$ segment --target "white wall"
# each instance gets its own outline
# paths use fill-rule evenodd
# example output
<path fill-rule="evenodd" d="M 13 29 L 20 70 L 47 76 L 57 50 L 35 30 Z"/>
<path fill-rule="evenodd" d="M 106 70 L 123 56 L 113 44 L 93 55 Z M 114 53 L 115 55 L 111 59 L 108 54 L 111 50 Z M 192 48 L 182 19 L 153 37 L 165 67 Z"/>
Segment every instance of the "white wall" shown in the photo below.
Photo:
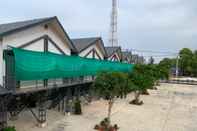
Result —
<path fill-rule="evenodd" d="M 48 45 L 48 50 L 51 52 L 58 54 L 62 54 L 61 53 L 50 41 Z"/>
<path fill-rule="evenodd" d="M 102 60 L 103 58 L 104 60 L 104 55 L 103 54 L 99 48 L 97 44 L 95 44 L 91 46 L 80 53 L 79 56 L 84 57 L 87 53 L 93 49 L 95 49 L 97 53 L 98 53 Z M 86 57 L 89 58 L 93 58 L 93 54 L 91 53 Z M 96 53 L 95 56 L 98 60 L 100 58 L 96 56 Z"/>
<path fill-rule="evenodd" d="M 54 32 L 54 29 L 50 27 L 49 27 L 47 31 L 48 36 L 59 46 L 61 50 L 63 50 L 65 54 L 70 55 L 71 54 L 71 50 L 68 45 L 65 41 L 65 38 L 60 37 L 58 34 L 59 33 Z M 51 47 L 49 43 L 49 51 L 56 53 L 60 53 L 57 49 L 51 48 L 55 46 L 52 45 Z"/>
<path fill-rule="evenodd" d="M 63 38 L 59 37 L 53 30 L 53 29 L 49 27 L 50 28 L 46 29 L 42 26 L 35 26 L 37 27 L 30 28 L 26 30 L 16 33 L 9 35 L 3 38 L 3 44 L 5 48 L 9 45 L 15 47 L 17 47 L 24 44 L 28 42 L 44 35 L 48 35 L 65 53 L 65 54 L 70 55 L 71 53 L 71 51 L 67 44 L 63 40 Z M 25 47 L 25 49 L 36 51 L 44 51 L 43 40 L 41 40 L 29 46 Z M 50 48 L 49 52 L 50 51 L 56 53 L 60 53 L 58 52 L 54 48 Z"/>
<path fill-rule="evenodd" d="M 114 56 L 115 54 L 118 59 L 119 62 L 120 60 L 118 53 L 117 52 L 115 53 L 108 58 L 108 60 L 115 61 L 114 58 L 112 60 L 113 55 Z"/>

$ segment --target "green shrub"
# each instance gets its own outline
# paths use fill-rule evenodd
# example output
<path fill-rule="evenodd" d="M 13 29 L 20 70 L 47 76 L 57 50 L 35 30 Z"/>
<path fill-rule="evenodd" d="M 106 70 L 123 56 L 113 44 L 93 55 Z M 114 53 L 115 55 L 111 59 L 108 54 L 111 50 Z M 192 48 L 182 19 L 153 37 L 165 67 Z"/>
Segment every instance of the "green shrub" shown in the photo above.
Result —
<path fill-rule="evenodd" d="M 15 127 L 7 127 L 2 130 L 4 131 L 16 131 Z"/>
<path fill-rule="evenodd" d="M 74 114 L 79 115 L 83 114 L 82 113 L 81 105 L 81 101 L 78 99 L 77 98 L 74 104 Z"/>

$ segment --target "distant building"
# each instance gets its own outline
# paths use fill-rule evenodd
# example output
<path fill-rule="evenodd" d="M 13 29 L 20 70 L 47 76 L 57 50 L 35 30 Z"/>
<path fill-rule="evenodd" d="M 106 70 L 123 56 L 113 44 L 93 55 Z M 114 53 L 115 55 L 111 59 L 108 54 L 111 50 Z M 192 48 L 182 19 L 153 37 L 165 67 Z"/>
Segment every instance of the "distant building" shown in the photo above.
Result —
<path fill-rule="evenodd" d="M 105 47 L 106 53 L 107 51 L 107 55 L 106 59 L 108 60 L 115 61 L 119 61 L 120 62 L 122 58 L 121 49 L 122 48 L 118 46 L 116 47 Z"/>
<path fill-rule="evenodd" d="M 105 59 L 106 55 L 107 55 L 104 45 L 103 41 L 101 37 L 93 37 L 91 38 L 82 38 L 72 39 L 72 41 L 77 50 L 79 56 L 87 58 L 93 58 L 102 60 Z"/>
<path fill-rule="evenodd" d="M 136 64 L 144 64 L 145 62 L 145 60 L 143 56 L 140 56 L 136 54 L 132 54 L 131 63 Z"/>
<path fill-rule="evenodd" d="M 131 63 L 136 64 L 138 61 L 138 55 L 136 54 L 132 54 L 131 61 Z"/>
<path fill-rule="evenodd" d="M 122 62 L 128 63 L 132 63 L 132 53 L 129 51 L 123 51 L 122 54 Z"/>
<path fill-rule="evenodd" d="M 96 59 L 103 60 L 106 58 L 107 54 L 106 50 L 105 49 L 103 41 L 101 37 L 93 37 L 89 38 L 82 38 L 72 39 L 72 41 L 74 45 L 77 50 L 77 52 L 78 56 L 88 58 L 92 58 Z M 92 76 L 86 76 L 85 75 L 84 80 L 91 80 L 95 78 Z"/>
<path fill-rule="evenodd" d="M 144 64 L 145 62 L 145 60 L 143 56 L 138 56 L 138 58 L 137 63 L 140 64 Z"/>

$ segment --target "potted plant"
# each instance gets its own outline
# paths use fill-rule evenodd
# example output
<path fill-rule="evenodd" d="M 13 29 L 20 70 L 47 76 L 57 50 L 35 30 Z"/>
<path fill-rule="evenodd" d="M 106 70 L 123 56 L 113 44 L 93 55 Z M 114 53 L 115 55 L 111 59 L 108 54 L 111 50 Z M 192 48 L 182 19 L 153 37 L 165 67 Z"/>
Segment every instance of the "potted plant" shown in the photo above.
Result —
<path fill-rule="evenodd" d="M 79 98 L 76 98 L 75 102 L 74 103 L 74 114 L 79 115 L 83 114 L 82 113 L 81 104 L 81 100 L 80 102 Z"/>

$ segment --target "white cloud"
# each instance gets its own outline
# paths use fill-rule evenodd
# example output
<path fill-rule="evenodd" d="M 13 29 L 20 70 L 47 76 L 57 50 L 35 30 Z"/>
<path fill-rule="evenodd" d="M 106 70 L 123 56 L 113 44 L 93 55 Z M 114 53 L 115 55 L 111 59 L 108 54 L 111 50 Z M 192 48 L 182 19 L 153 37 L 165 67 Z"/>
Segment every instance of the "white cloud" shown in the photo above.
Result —
<path fill-rule="evenodd" d="M 197 49 L 197 25 L 196 27 L 197 19 L 197 10 L 196 6 L 197 2 L 196 0 L 123 0 L 119 0 L 119 15 L 118 19 L 119 25 L 119 40 L 121 45 L 125 48 L 150 49 L 151 50 L 176 51 L 183 47 L 188 47 L 192 48 Z M 0 22 L 2 23 L 19 20 L 29 19 L 39 17 L 54 16 L 54 15 L 58 16 L 64 26 L 69 33 L 71 37 L 84 37 L 100 35 L 103 37 L 106 43 L 108 42 L 110 17 L 111 7 L 111 0 L 64 0 L 7 0 L 1 2 L 0 9 L 1 14 L 0 18 Z"/>

